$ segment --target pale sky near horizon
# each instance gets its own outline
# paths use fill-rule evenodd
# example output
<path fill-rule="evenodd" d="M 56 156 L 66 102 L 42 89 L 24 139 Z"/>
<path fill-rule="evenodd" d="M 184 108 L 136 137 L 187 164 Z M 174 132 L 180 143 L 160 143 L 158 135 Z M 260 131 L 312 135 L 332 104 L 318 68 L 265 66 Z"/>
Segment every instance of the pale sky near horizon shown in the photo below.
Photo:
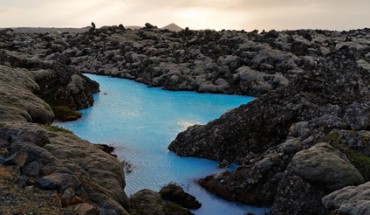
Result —
<path fill-rule="evenodd" d="M 238 30 L 269 29 L 281 30 L 288 29 L 318 29 L 345 30 L 370 27 L 370 0 L 247 0 L 126 0 L 31 0 L 0 0 L 0 28 L 5 27 L 82 27 L 90 25 L 93 20 L 98 27 L 105 25 L 134 25 L 143 26 L 147 21 L 161 28 L 170 23 L 175 23 L 182 27 L 189 27 L 193 29 L 234 29 Z"/>

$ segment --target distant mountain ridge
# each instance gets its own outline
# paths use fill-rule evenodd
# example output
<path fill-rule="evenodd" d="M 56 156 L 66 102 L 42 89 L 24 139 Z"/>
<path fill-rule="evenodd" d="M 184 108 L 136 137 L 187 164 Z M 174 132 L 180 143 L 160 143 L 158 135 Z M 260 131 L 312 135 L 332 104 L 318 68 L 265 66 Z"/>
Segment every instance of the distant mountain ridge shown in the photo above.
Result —
<path fill-rule="evenodd" d="M 80 33 L 88 31 L 88 29 L 92 26 L 85 26 L 87 27 L 78 28 L 68 27 L 64 28 L 54 27 L 15 27 L 10 29 L 12 29 L 17 33 L 43 33 L 62 32 L 67 32 Z M 174 23 L 172 23 L 160 28 L 162 29 L 166 29 L 168 30 L 177 32 L 183 30 L 183 28 Z M 143 26 L 137 26 L 134 25 L 130 26 L 125 26 L 125 28 L 135 30 L 145 27 Z M 102 26 L 101 28 L 108 27 L 106 26 Z M 7 28 L 0 28 L 0 30 L 5 29 Z"/>

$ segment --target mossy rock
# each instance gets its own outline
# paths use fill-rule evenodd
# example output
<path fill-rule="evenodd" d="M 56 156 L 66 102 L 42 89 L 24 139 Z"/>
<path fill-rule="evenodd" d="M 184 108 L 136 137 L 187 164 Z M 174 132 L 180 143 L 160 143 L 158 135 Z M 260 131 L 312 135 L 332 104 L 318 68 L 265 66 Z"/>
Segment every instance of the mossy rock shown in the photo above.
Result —
<path fill-rule="evenodd" d="M 74 110 L 74 108 L 68 105 L 50 105 L 54 113 L 56 118 L 62 121 L 73 121 L 79 119 L 81 116 L 82 115 L 78 112 Z"/>
<path fill-rule="evenodd" d="M 56 126 L 46 126 L 48 125 L 44 126 L 48 131 L 55 132 L 69 133 L 73 133 L 73 132 L 69 130 L 62 127 Z"/>
<path fill-rule="evenodd" d="M 370 179 L 370 157 L 367 155 L 366 155 L 364 151 L 356 149 L 354 149 L 344 145 L 336 145 L 337 148 L 341 150 L 340 151 L 344 153 L 351 162 L 359 171 L 363 177 L 365 181 L 369 181 Z"/>
<path fill-rule="evenodd" d="M 333 143 L 337 143 L 339 139 L 340 135 L 337 131 L 333 130 L 325 137 L 327 137 L 327 141 Z"/>

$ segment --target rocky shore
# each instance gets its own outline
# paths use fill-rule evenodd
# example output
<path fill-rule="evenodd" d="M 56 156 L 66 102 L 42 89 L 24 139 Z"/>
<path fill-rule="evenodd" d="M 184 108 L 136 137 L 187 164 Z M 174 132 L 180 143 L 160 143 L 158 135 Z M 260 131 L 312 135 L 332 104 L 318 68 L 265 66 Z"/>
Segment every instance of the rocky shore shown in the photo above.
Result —
<path fill-rule="evenodd" d="M 0 212 L 5 214 L 32 212 L 38 214 L 191 214 L 185 205 L 178 202 L 178 196 L 192 201 L 192 205 L 199 205 L 184 193 L 175 195 L 165 189 L 159 193 L 148 190 L 139 191 L 129 199 L 124 192 L 125 181 L 123 169 L 119 161 L 100 147 L 79 138 L 67 131 L 50 125 L 54 119 L 75 120 L 81 116 L 75 111 L 93 105 L 92 94 L 99 91 L 99 85 L 81 74 L 85 72 L 131 79 L 153 86 L 159 86 L 169 90 L 189 90 L 204 92 L 248 95 L 260 97 L 254 101 L 229 112 L 206 125 L 196 125 L 179 134 L 168 148 L 181 156 L 193 156 L 216 160 L 223 164 L 234 162 L 241 166 L 232 172 L 220 172 L 199 180 L 199 184 L 208 190 L 226 199 L 254 205 L 272 206 L 271 214 L 366 214 L 370 207 L 370 199 L 366 194 L 370 177 L 370 129 L 370 30 L 366 29 L 343 32 L 319 30 L 275 31 L 264 32 L 224 31 L 194 31 L 187 29 L 177 32 L 160 29 L 150 25 L 138 30 L 126 29 L 121 25 L 80 32 L 18 33 L 9 28 L 0 31 Z M 179 193 L 182 189 L 171 187 Z"/>
<path fill-rule="evenodd" d="M 54 61 L 42 60 L 23 52 L 18 52 L 2 49 L 0 55 L 0 214 L 8 215 L 15 214 L 73 214 L 84 215 L 107 214 L 146 214 L 134 212 L 145 209 L 148 215 L 155 211 L 161 214 L 191 214 L 187 205 L 183 206 L 173 203 L 171 199 L 164 200 L 159 193 L 152 191 L 147 191 L 159 197 L 154 201 L 150 196 L 139 193 L 130 199 L 126 195 L 124 191 L 125 185 L 124 171 L 121 162 L 109 152 L 113 151 L 108 146 L 92 144 L 79 138 L 69 131 L 49 124 L 55 119 L 64 120 L 74 120 L 80 117 L 78 110 L 93 105 L 93 93 L 99 92 L 99 85 L 68 65 Z M 176 191 L 180 187 L 173 187 L 169 189 L 181 195 L 183 201 L 190 197 L 182 190 Z M 151 207 L 147 209 L 143 201 L 150 202 Z"/>
<path fill-rule="evenodd" d="M 179 134 L 168 148 L 181 156 L 192 156 L 210 159 L 225 163 L 236 162 L 241 167 L 231 172 L 221 172 L 199 180 L 199 184 L 211 192 L 230 200 L 249 204 L 273 207 L 270 214 L 367 214 L 370 207 L 370 199 L 363 194 L 370 191 L 364 182 L 369 181 L 370 153 L 368 146 L 370 142 L 370 71 L 369 56 L 370 46 L 368 45 L 365 52 L 367 57 L 353 47 L 345 46 L 330 52 L 302 74 L 291 80 L 288 86 L 271 91 L 252 102 L 226 113 L 218 119 L 204 125 L 196 125 Z M 367 189 L 357 193 L 358 189 Z"/>

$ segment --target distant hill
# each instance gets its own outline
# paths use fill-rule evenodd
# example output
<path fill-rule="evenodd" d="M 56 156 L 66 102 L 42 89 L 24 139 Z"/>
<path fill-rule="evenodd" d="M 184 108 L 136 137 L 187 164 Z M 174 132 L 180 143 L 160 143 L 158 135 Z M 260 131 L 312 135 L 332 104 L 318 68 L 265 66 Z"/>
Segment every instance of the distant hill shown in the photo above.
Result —
<path fill-rule="evenodd" d="M 170 24 L 166 26 L 162 27 L 162 29 L 168 29 L 168 30 L 177 32 L 183 30 L 183 28 L 182 28 L 177 25 L 173 23 Z"/>
<path fill-rule="evenodd" d="M 88 27 L 78 28 L 63 28 L 45 27 L 21 27 L 11 28 L 17 33 L 50 33 L 63 32 L 80 33 L 85 32 L 89 30 L 90 26 L 86 26 Z M 0 30 L 3 29 L 5 28 L 0 28 Z"/>

